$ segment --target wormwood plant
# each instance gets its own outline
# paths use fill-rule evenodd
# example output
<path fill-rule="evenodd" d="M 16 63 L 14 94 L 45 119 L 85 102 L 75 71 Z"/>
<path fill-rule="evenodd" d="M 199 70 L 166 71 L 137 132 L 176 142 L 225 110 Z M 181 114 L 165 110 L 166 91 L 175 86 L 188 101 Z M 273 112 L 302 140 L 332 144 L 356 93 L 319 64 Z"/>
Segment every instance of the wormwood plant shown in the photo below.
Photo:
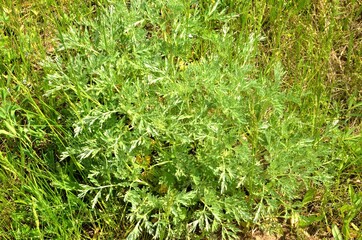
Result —
<path fill-rule="evenodd" d="M 144 234 L 163 239 L 210 237 L 226 239 L 236 239 L 242 231 L 253 225 L 263 222 L 278 223 L 277 217 L 288 218 L 306 204 L 305 193 L 310 193 L 330 180 L 329 173 L 334 167 L 329 157 L 332 153 L 328 144 L 312 134 L 312 123 L 303 119 L 298 113 L 301 103 L 298 95 L 282 89 L 280 85 L 284 74 L 282 66 L 278 63 L 267 73 L 255 65 L 256 47 L 263 38 L 257 35 L 248 35 L 238 31 L 241 16 L 217 1 L 213 4 L 191 3 L 184 1 L 153 1 L 149 3 L 141 1 L 117 3 L 101 10 L 95 19 L 78 21 L 66 32 L 59 32 L 59 47 L 55 56 L 42 63 L 47 74 L 45 86 L 47 100 L 57 100 L 64 127 L 73 131 L 73 136 L 65 136 L 66 147 L 62 153 L 60 164 L 74 163 L 74 171 L 78 184 L 68 184 L 66 178 L 53 183 L 58 187 L 75 193 L 97 211 L 111 211 L 116 201 L 123 206 L 115 209 L 115 215 L 120 216 L 124 213 L 129 223 L 123 237 L 138 239 Z M 323 134 L 331 134 L 334 125 L 330 124 Z"/>

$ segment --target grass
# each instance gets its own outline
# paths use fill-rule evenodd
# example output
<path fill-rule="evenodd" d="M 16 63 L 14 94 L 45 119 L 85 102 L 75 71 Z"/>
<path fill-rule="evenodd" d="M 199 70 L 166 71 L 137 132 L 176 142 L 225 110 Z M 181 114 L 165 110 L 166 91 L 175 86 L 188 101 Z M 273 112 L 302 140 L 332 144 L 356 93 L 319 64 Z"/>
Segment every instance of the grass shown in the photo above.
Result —
<path fill-rule="evenodd" d="M 361 5 L 360 1 L 245 1 L 102 1 L 2 1 L 0 20 L 0 91 L 1 95 L 0 122 L 0 199 L 1 239 L 49 238 L 84 239 L 248 239 L 265 237 L 297 239 L 360 239 L 362 230 L 362 201 L 361 174 L 362 170 L 361 99 Z"/>

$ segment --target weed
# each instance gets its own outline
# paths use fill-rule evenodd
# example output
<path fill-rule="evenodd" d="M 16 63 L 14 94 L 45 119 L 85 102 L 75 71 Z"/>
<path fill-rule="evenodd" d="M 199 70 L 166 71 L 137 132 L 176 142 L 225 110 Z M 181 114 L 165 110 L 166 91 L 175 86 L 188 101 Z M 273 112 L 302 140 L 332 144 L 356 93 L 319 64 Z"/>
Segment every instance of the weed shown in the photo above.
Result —
<path fill-rule="evenodd" d="M 311 236 L 343 238 L 358 238 L 360 211 L 361 124 L 359 111 L 361 107 L 360 91 L 352 89 L 359 86 L 358 36 L 358 1 L 334 4 L 323 1 L 278 2 L 196 1 L 102 1 L 95 3 L 41 1 L 37 4 L 4 1 L 1 19 L 1 84 L 0 134 L 1 180 L 0 214 L 4 216 L 0 235 L 5 238 L 109 238 L 146 239 L 152 237 L 162 239 L 236 239 L 247 236 L 255 229 L 279 236 L 306 238 Z M 347 86 L 342 86 L 336 75 L 348 79 Z M 342 35 L 352 29 L 350 37 Z"/>

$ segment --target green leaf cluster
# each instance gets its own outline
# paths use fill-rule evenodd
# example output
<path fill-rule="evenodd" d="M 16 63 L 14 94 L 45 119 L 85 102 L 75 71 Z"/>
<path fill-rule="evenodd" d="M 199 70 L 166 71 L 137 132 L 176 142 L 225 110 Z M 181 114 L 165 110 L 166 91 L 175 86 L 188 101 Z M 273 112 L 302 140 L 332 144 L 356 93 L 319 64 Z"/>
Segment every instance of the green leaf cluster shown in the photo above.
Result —
<path fill-rule="evenodd" d="M 289 101 L 294 97 L 292 92 L 286 92 L 280 85 L 284 73 L 280 64 L 275 64 L 271 78 L 254 64 L 258 54 L 255 46 L 263 39 L 258 36 L 234 32 L 229 34 L 231 24 L 238 16 L 219 7 L 218 2 L 208 8 L 173 2 L 165 4 L 159 1 L 148 3 L 136 1 L 128 4 L 116 3 L 102 10 L 96 19 L 79 22 L 67 31 L 60 33 L 58 55 L 44 65 L 48 72 L 46 80 L 49 87 L 46 96 L 50 98 L 62 95 L 66 108 L 62 110 L 74 134 L 66 139 L 68 145 L 62 154 L 62 161 L 74 160 L 81 169 L 84 183 L 74 190 L 80 191 L 79 196 L 88 200 L 93 208 L 103 208 L 111 199 L 120 199 L 126 207 L 126 214 L 132 225 L 128 235 L 128 239 L 138 239 L 143 232 L 159 238 L 173 239 L 187 236 L 191 238 L 197 235 L 221 234 L 223 238 L 237 238 L 240 226 L 258 222 L 271 216 L 279 211 L 282 204 L 291 210 L 295 200 L 312 185 L 317 186 L 328 182 L 329 161 L 325 156 L 329 154 L 328 147 L 314 139 L 309 133 L 311 124 L 300 119 Z"/>

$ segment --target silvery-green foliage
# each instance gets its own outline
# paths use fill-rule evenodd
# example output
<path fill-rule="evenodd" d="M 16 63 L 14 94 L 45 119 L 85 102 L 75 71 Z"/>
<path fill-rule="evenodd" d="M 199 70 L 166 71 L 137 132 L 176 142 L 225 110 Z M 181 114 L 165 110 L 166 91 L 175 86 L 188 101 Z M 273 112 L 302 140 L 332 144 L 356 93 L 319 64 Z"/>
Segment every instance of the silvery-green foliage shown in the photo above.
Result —
<path fill-rule="evenodd" d="M 144 232 L 161 239 L 194 238 L 198 236 L 220 236 L 224 239 L 237 238 L 242 224 L 252 222 L 257 223 L 277 211 L 280 203 L 293 202 L 310 183 L 316 184 L 325 180 L 314 174 L 316 169 L 322 172 L 327 160 L 320 157 L 321 150 L 327 151 L 322 145 L 306 134 L 310 125 L 298 119 L 283 116 L 288 109 L 286 94 L 280 85 L 284 71 L 279 63 L 272 70 L 273 76 L 256 67 L 257 46 L 262 39 L 260 36 L 229 33 L 230 23 L 238 20 L 238 15 L 215 3 L 208 8 L 191 8 L 186 3 L 155 1 L 132 1 L 128 4 L 117 3 L 99 12 L 95 19 L 79 22 L 59 36 L 58 56 L 49 65 L 52 70 L 47 77 L 51 88 L 46 95 L 64 94 L 69 100 L 66 105 L 69 127 L 73 129 L 75 135 L 68 137 L 68 145 L 62 156 L 63 161 L 75 160 L 83 169 L 84 179 L 80 179 L 79 196 L 96 209 L 106 201 L 118 199 L 124 202 L 128 219 L 133 224 L 127 239 L 138 239 Z"/>

